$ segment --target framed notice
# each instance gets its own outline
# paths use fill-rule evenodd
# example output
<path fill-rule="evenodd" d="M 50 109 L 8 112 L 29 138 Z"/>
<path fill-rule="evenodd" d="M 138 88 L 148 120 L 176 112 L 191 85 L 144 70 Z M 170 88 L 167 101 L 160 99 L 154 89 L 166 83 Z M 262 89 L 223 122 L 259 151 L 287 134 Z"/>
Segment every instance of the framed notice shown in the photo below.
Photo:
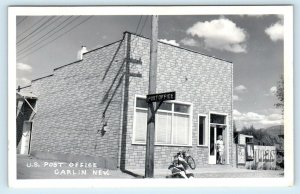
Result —
<path fill-rule="evenodd" d="M 237 161 L 238 165 L 240 164 L 245 165 L 246 161 L 246 153 L 245 149 L 246 147 L 247 146 L 238 144 L 237 147 Z"/>
<path fill-rule="evenodd" d="M 252 144 L 246 144 L 246 160 L 249 161 L 253 161 L 254 159 L 254 145 Z"/>

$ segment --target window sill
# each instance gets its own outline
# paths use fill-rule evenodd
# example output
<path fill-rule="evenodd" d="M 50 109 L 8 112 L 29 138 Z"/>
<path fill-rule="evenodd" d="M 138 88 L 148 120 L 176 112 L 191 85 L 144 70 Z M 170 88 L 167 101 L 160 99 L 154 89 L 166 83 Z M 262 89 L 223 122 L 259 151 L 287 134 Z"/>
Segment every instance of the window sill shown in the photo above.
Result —
<path fill-rule="evenodd" d="M 203 147 L 208 148 L 208 145 L 197 145 L 197 147 Z"/>
<path fill-rule="evenodd" d="M 167 144 L 155 144 L 155 146 L 159 146 L 174 147 L 192 147 L 192 145 L 181 145 Z M 144 143 L 132 143 L 132 145 L 141 145 L 146 146 L 146 144 Z"/>

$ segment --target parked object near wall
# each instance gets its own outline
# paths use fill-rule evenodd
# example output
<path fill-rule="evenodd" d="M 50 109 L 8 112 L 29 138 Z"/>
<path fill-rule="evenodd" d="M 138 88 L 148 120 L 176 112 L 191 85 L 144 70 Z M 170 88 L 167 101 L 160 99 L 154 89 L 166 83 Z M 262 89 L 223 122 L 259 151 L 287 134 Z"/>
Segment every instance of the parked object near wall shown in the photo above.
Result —
<path fill-rule="evenodd" d="M 254 169 L 254 170 L 258 169 L 269 170 L 275 170 L 276 168 L 276 147 L 274 146 L 264 146 L 254 145 L 254 160 L 250 162 L 246 162 L 246 168 L 250 169 Z"/>
<path fill-rule="evenodd" d="M 268 146 L 254 145 L 253 142 L 253 136 L 241 134 L 239 134 L 238 137 L 238 144 L 236 144 L 237 166 L 237 167 L 241 168 L 245 168 L 255 170 L 261 169 L 266 170 L 271 170 L 276 169 L 276 146 Z"/>

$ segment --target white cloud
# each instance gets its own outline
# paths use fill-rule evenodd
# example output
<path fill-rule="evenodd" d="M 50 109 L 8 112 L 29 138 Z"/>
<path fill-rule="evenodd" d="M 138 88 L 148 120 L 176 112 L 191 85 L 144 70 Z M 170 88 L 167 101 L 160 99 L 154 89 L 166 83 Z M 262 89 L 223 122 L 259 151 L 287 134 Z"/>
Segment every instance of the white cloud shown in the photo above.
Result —
<path fill-rule="evenodd" d="M 241 114 L 238 110 L 234 109 L 233 112 L 233 116 L 236 116 L 237 117 L 241 115 Z"/>
<path fill-rule="evenodd" d="M 183 45 L 195 47 L 200 45 L 200 43 L 194 39 L 192 38 L 185 38 L 183 39 L 179 42 L 183 44 Z"/>
<path fill-rule="evenodd" d="M 20 78 L 17 78 L 17 85 L 24 86 L 30 85 L 31 81 L 28 79 L 24 77 Z"/>
<path fill-rule="evenodd" d="M 247 126 L 248 127 L 252 125 L 256 128 L 262 128 L 270 126 L 279 125 L 281 125 L 283 122 L 283 118 L 281 114 L 277 114 L 277 113 L 266 115 L 268 114 L 259 114 L 254 112 L 250 112 L 242 113 L 235 109 L 233 111 L 233 116 L 237 126 L 240 130 L 243 126 Z"/>
<path fill-rule="evenodd" d="M 17 69 L 23 71 L 31 71 L 32 69 L 33 68 L 29 65 L 24 63 L 17 63 Z"/>
<path fill-rule="evenodd" d="M 268 116 L 268 119 L 272 121 L 277 120 L 278 120 L 282 119 L 282 115 L 280 114 L 272 114 Z"/>
<path fill-rule="evenodd" d="M 283 40 L 284 34 L 284 29 L 283 25 L 279 20 L 277 23 L 273 24 L 267 28 L 265 29 L 265 33 L 268 35 L 271 40 L 275 42 L 279 40 Z"/>
<path fill-rule="evenodd" d="M 245 45 L 246 37 L 246 31 L 238 26 L 230 20 L 226 18 L 216 19 L 211 21 L 199 22 L 196 23 L 191 27 L 187 30 L 187 34 L 198 37 L 203 39 L 204 43 L 207 48 L 212 48 L 221 50 L 225 50 L 237 53 L 246 52 L 246 43 Z"/>
<path fill-rule="evenodd" d="M 241 101 L 241 98 L 239 96 L 235 95 L 233 95 L 233 100 L 236 101 Z"/>
<path fill-rule="evenodd" d="M 248 112 L 244 114 L 245 118 L 249 121 L 259 121 L 264 119 L 265 117 L 265 115 L 261 115 L 257 113 L 252 112 Z"/>
<path fill-rule="evenodd" d="M 276 86 L 272 86 L 270 89 L 270 93 L 273 95 L 275 95 L 277 91 L 277 87 Z"/>
<path fill-rule="evenodd" d="M 176 42 L 176 40 L 171 40 L 163 39 L 159 39 L 160 42 L 162 42 L 176 46 L 179 46 L 179 43 Z"/>
<path fill-rule="evenodd" d="M 247 88 L 243 85 L 238 85 L 240 86 L 236 86 L 234 89 L 236 92 L 241 93 L 247 92 Z"/>
<path fill-rule="evenodd" d="M 277 87 L 276 86 L 272 86 L 267 93 L 264 94 L 264 96 L 275 96 L 277 91 Z"/>

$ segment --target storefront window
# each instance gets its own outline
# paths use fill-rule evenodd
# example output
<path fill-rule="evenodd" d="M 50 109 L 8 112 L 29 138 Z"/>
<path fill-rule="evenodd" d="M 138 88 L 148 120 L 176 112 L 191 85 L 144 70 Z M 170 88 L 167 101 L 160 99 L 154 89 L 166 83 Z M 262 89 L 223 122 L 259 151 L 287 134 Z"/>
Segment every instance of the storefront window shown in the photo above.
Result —
<path fill-rule="evenodd" d="M 214 114 L 210 114 L 210 123 L 221 124 L 226 124 L 226 116 L 224 115 Z"/>
<path fill-rule="evenodd" d="M 190 105 L 182 104 L 179 103 L 163 102 L 159 108 L 156 114 L 156 124 L 155 143 L 161 145 L 190 145 L 191 129 L 190 123 L 191 119 L 190 112 Z M 144 144 L 146 142 L 147 120 L 147 101 L 143 98 L 136 98 L 135 117 L 135 123 L 133 135 L 133 143 L 140 143 Z"/>
<path fill-rule="evenodd" d="M 202 115 L 204 116 L 200 115 L 199 118 L 198 123 L 199 127 L 198 125 L 199 132 L 198 135 L 199 133 L 198 141 L 198 145 L 204 145 L 206 144 L 205 140 L 206 126 L 206 116 Z"/>

